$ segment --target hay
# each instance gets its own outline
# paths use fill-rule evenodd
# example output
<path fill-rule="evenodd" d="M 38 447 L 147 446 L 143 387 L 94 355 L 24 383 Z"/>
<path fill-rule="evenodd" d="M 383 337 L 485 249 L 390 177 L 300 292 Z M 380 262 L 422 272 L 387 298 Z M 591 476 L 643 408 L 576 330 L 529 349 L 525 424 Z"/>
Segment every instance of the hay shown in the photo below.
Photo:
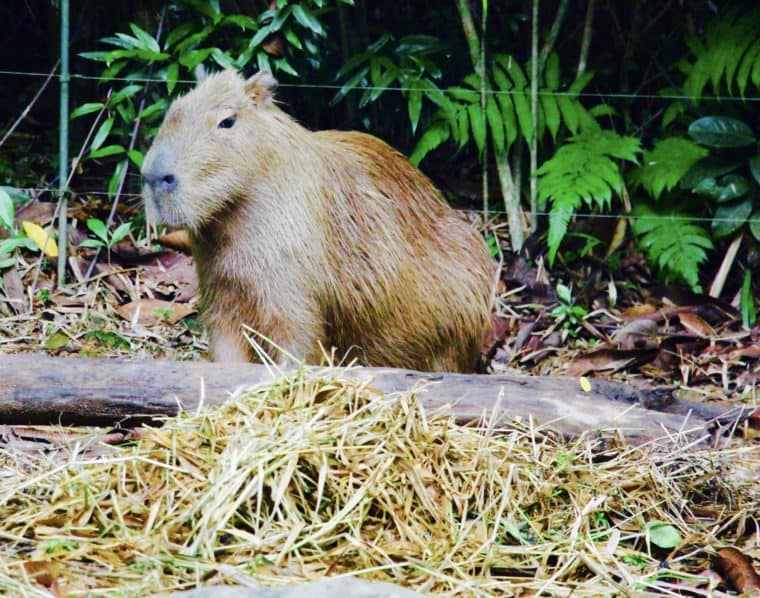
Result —
<path fill-rule="evenodd" d="M 142 430 L 136 441 L 105 452 L 84 443 L 41 459 L 0 453 L 0 591 L 15 595 L 138 595 L 189 588 L 201 583 L 282 584 L 353 573 L 431 593 L 494 595 L 531 594 L 594 596 L 649 589 L 668 593 L 685 579 L 707 588 L 699 574 L 707 567 L 710 547 L 740 541 L 758 508 L 756 483 L 726 480 L 722 470 L 728 461 L 737 470 L 759 456 L 748 449 L 705 451 L 672 445 L 631 448 L 610 437 L 595 436 L 567 443 L 549 434 L 517 425 L 497 431 L 487 422 L 466 428 L 424 411 L 413 395 L 383 396 L 333 370 L 333 374 L 304 372 L 235 395 L 224 407 L 168 419 L 163 427 Z M 679 530 L 683 542 L 673 551 L 662 551 L 646 541 L 647 524 L 662 521 Z"/>

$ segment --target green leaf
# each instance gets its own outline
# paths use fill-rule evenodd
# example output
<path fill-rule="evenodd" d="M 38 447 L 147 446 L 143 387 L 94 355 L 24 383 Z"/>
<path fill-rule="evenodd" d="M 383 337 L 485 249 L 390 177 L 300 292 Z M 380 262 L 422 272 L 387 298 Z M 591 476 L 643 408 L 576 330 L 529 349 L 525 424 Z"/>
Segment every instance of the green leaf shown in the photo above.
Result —
<path fill-rule="evenodd" d="M 101 148 L 93 152 L 89 153 L 86 157 L 86 159 L 92 159 L 101 158 L 122 153 L 126 151 L 124 147 L 120 145 L 110 145 Z"/>
<path fill-rule="evenodd" d="M 468 108 L 468 112 L 470 123 L 470 125 L 475 143 L 479 153 L 482 154 L 485 147 L 486 139 L 486 131 L 484 115 L 480 105 L 476 104 L 471 104 Z"/>
<path fill-rule="evenodd" d="M 643 156 L 642 165 L 631 173 L 631 177 L 634 184 L 643 186 L 646 191 L 654 198 L 659 198 L 664 191 L 674 188 L 698 160 L 705 157 L 708 153 L 706 149 L 689 140 L 676 137 L 672 137 L 661 140 L 651 151 L 645 151 Z"/>
<path fill-rule="evenodd" d="M 750 171 L 757 184 L 760 185 L 760 154 L 759 154 L 749 160 Z"/>
<path fill-rule="evenodd" d="M 431 126 L 423 135 L 418 142 L 409 158 L 410 162 L 416 166 L 418 166 L 421 160 L 431 151 L 437 147 L 442 143 L 448 140 L 450 136 L 450 130 L 445 121 L 438 121 Z"/>
<path fill-rule="evenodd" d="M 179 63 L 173 62 L 167 67 L 166 77 L 167 93 L 170 94 L 172 93 L 176 85 L 179 75 Z"/>
<path fill-rule="evenodd" d="M 94 239 L 87 239 L 79 243 L 79 247 L 89 247 L 94 248 L 101 247 L 105 247 L 107 246 L 105 242 L 100 240 Z"/>
<path fill-rule="evenodd" d="M 108 240 L 108 234 L 106 226 L 104 222 L 99 219 L 95 218 L 87 218 L 86 224 L 90 231 L 96 235 L 100 239 L 105 242 L 109 241 Z"/>
<path fill-rule="evenodd" d="M 576 135 L 571 141 L 560 147 L 550 159 L 544 162 L 538 170 L 538 198 L 540 203 L 551 202 L 548 237 L 549 259 L 551 264 L 566 233 L 569 221 L 582 204 L 595 205 L 602 209 L 608 209 L 613 193 L 621 193 L 623 182 L 621 172 L 612 156 L 634 161 L 638 147 L 638 139 L 617 135 L 614 131 L 598 130 Z"/>
<path fill-rule="evenodd" d="M 546 87 L 549 91 L 553 91 L 559 88 L 560 81 L 559 70 L 559 56 L 554 52 L 549 54 L 546 62 L 545 71 L 545 81 Z"/>
<path fill-rule="evenodd" d="M 561 122 L 560 111 L 556 99 L 552 96 L 547 94 L 540 97 L 541 105 L 545 116 L 546 124 L 553 139 L 556 143 L 557 136 Z"/>
<path fill-rule="evenodd" d="M 695 194 L 708 197 L 720 203 L 722 203 L 736 199 L 745 195 L 750 191 L 750 183 L 748 179 L 738 174 L 731 174 L 725 176 L 718 180 L 711 177 L 707 177 L 701 181 L 692 189 Z"/>
<path fill-rule="evenodd" d="M 741 201 L 722 205 L 716 209 L 712 222 L 712 229 L 715 237 L 720 238 L 730 235 L 744 225 L 752 212 L 753 204 L 752 199 L 748 199 Z"/>
<path fill-rule="evenodd" d="M 13 230 L 15 221 L 15 208 L 13 200 L 5 190 L 0 188 L 0 222 L 6 230 L 10 232 Z"/>
<path fill-rule="evenodd" d="M 489 95 L 486 102 L 486 115 L 493 144 L 495 150 L 499 155 L 505 151 L 505 134 L 504 125 L 498 105 L 493 95 Z"/>
<path fill-rule="evenodd" d="M 579 104 L 567 96 L 561 95 L 556 97 L 557 104 L 563 120 L 569 131 L 573 134 L 577 134 L 580 126 Z"/>
<path fill-rule="evenodd" d="M 134 96 L 137 93 L 143 89 L 143 85 L 128 85 L 112 95 L 109 101 L 109 105 L 113 106 L 120 103 L 123 99 Z"/>
<path fill-rule="evenodd" d="M 740 306 L 743 326 L 748 329 L 754 328 L 757 320 L 757 316 L 755 300 L 752 290 L 752 273 L 749 269 L 744 272 L 743 282 L 740 297 Z"/>
<path fill-rule="evenodd" d="M 109 180 L 107 190 L 109 198 L 113 198 L 119 185 L 121 180 L 128 165 L 128 160 L 121 160 L 118 164 L 114 170 Z"/>
<path fill-rule="evenodd" d="M 92 157 L 92 153 L 100 148 L 110 132 L 114 123 L 114 118 L 110 117 L 103 122 L 96 133 L 90 147 L 90 157 Z"/>
<path fill-rule="evenodd" d="M 132 149 L 127 152 L 129 159 L 136 165 L 138 169 L 141 169 L 144 158 L 144 154 L 138 150 Z"/>
<path fill-rule="evenodd" d="M 408 99 L 408 109 L 413 133 L 415 132 L 420 118 L 422 98 L 422 91 L 418 88 L 414 88 L 409 90 Z M 417 83 L 414 79 L 408 82 L 413 86 Z"/>
<path fill-rule="evenodd" d="M 238 26 L 243 30 L 254 31 L 258 29 L 258 25 L 255 19 L 254 19 L 248 15 L 240 14 L 235 14 L 231 15 L 226 15 L 221 22 L 222 25 L 231 24 Z"/>
<path fill-rule="evenodd" d="M 196 28 L 196 23 L 192 22 L 186 22 L 170 31 L 165 42 L 165 48 L 171 48 L 179 41 L 184 38 Z"/>
<path fill-rule="evenodd" d="M 84 58 L 90 60 L 102 62 L 106 62 L 111 53 L 110 51 L 94 51 L 92 52 L 80 52 L 79 55 Z"/>
<path fill-rule="evenodd" d="M 0 254 L 7 254 L 13 252 L 16 248 L 21 248 L 37 252 L 39 249 L 36 243 L 31 239 L 21 235 L 0 240 Z"/>
<path fill-rule="evenodd" d="M 567 304 L 572 304 L 572 295 L 569 287 L 566 286 L 566 285 L 559 283 L 556 288 L 557 295 L 561 301 Z"/>
<path fill-rule="evenodd" d="M 723 116 L 714 117 L 710 116 L 701 118 L 693 122 L 689 127 L 689 135 L 698 142 L 710 147 L 723 148 L 732 148 L 745 146 L 755 143 L 756 139 L 752 130 L 747 124 L 735 118 Z"/>
<path fill-rule="evenodd" d="M 322 26 L 317 18 L 300 3 L 295 5 L 294 3 L 292 13 L 296 20 L 303 26 L 313 31 L 316 35 L 325 36 L 326 34 Z"/>
<path fill-rule="evenodd" d="M 330 102 L 331 106 L 335 105 L 347 95 L 351 91 L 356 88 L 359 84 L 363 82 L 364 78 L 369 72 L 369 66 L 364 66 L 355 73 L 350 79 L 346 81 Z"/>
<path fill-rule="evenodd" d="M 672 525 L 660 522 L 650 522 L 646 528 L 647 539 L 653 544 L 661 548 L 668 549 L 677 547 L 682 541 L 681 535 L 677 529 Z"/>
<path fill-rule="evenodd" d="M 707 178 L 715 179 L 736 169 L 740 166 L 742 162 L 719 155 L 709 155 L 693 164 L 681 181 L 681 188 L 694 190 L 694 188 Z"/>
<path fill-rule="evenodd" d="M 124 222 L 115 229 L 111 235 L 110 243 L 111 245 L 115 244 L 124 239 L 131 229 L 132 223 L 130 222 Z"/>
<path fill-rule="evenodd" d="M 749 220 L 749 227 L 752 234 L 757 241 L 760 241 L 760 209 L 754 212 Z"/>
<path fill-rule="evenodd" d="M 149 34 L 139 27 L 134 23 L 129 24 L 131 30 L 140 41 L 143 46 L 153 51 L 153 52 L 160 53 L 160 48 L 156 40 Z"/>
<path fill-rule="evenodd" d="M 104 106 L 104 104 L 100 102 L 96 102 L 92 103 L 86 103 L 78 107 L 72 111 L 69 118 L 72 119 L 101 110 Z"/>

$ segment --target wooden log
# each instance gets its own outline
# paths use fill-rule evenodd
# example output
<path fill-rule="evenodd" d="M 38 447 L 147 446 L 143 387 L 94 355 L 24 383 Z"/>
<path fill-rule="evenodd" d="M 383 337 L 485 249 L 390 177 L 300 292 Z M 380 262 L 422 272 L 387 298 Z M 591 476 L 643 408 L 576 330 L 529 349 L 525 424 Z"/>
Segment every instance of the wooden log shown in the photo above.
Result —
<path fill-rule="evenodd" d="M 130 361 L 106 359 L 64 358 L 30 354 L 0 355 L 0 424 L 132 425 L 160 415 L 174 415 L 181 410 L 194 410 L 203 396 L 204 404 L 220 404 L 234 389 L 273 380 L 272 372 L 263 365 L 201 362 L 176 362 L 157 360 Z M 373 387 L 385 393 L 419 389 L 418 395 L 427 409 L 439 409 L 445 406 L 458 422 L 469 422 L 498 409 L 497 418 L 531 417 L 537 424 L 548 424 L 563 434 L 576 435 L 592 429 L 621 429 L 630 440 L 640 441 L 678 432 L 701 436 L 708 431 L 710 419 L 736 417 L 725 404 L 717 407 L 652 396 L 623 384 L 593 379 L 590 393 L 583 390 L 578 379 L 562 377 L 530 377 L 423 373 L 397 369 L 358 368 L 330 372 L 363 381 L 370 380 Z M 642 402 L 659 410 L 642 407 Z"/>

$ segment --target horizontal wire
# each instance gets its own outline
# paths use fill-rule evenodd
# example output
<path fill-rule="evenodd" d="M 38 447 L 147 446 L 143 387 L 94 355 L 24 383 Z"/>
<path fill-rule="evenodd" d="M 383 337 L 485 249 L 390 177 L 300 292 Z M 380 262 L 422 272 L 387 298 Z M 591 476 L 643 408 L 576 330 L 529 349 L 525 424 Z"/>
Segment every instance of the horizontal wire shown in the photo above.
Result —
<path fill-rule="evenodd" d="M 681 94 L 665 94 L 581 92 L 539 90 L 536 95 L 541 96 L 585 97 L 624 99 L 652 99 L 675 100 L 704 101 L 759 102 L 760 96 L 737 97 L 733 96 L 688 96 Z M 346 86 L 335 84 L 281 83 L 278 87 L 289 88 L 320 89 L 371 91 L 410 91 L 429 92 L 430 88 L 394 86 Z M 144 83 L 150 82 L 159 83 L 165 83 L 166 79 L 131 77 L 110 77 L 107 81 L 135 82 Z M 0 70 L 0 75 L 39 77 L 48 77 L 51 73 L 43 73 L 26 71 Z M 522 95 L 530 92 L 528 90 L 488 90 L 483 90 L 486 95 Z M 101 80 L 102 77 L 76 74 L 69 75 L 70 79 L 93 80 Z M 480 94 L 482 91 L 461 87 L 448 88 Z M 191 79 L 178 79 L 177 83 L 196 83 Z M 54 74 L 53 77 L 60 78 L 61 74 Z M 447 88 L 439 88 L 439 91 L 445 92 Z"/>
<path fill-rule="evenodd" d="M 624 219 L 640 221 L 645 220 L 683 222 L 725 222 L 729 223 L 746 222 L 760 222 L 760 219 L 721 218 L 680 216 L 659 215 L 607 214 L 576 213 L 569 215 L 574 218 L 589 219 L 600 219 L 613 220 Z M 82 196 L 90 195 L 95 196 L 109 196 L 114 195 L 104 191 L 81 191 L 67 190 L 64 194 Z M 57 195 L 61 194 L 61 188 L 19 188 L 20 191 L 38 193 L 48 192 Z M 554 212 L 548 211 L 537 211 L 533 212 L 526 210 L 522 212 L 527 215 L 544 216 L 551 216 Z M 463 208 L 456 211 L 479 214 L 483 213 L 482 209 Z M 121 197 L 134 198 L 142 198 L 142 193 L 121 193 Z M 507 211 L 488 209 L 489 215 L 506 215 Z"/>

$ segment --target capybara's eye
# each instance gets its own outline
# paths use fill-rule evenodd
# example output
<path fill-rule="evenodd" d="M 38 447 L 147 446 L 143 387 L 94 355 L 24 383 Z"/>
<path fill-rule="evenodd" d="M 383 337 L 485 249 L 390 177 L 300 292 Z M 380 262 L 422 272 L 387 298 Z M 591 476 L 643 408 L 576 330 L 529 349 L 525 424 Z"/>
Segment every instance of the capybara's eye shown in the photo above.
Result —
<path fill-rule="evenodd" d="M 232 127 L 235 124 L 236 120 L 236 116 L 233 115 L 221 121 L 218 126 L 219 128 L 228 129 Z"/>

